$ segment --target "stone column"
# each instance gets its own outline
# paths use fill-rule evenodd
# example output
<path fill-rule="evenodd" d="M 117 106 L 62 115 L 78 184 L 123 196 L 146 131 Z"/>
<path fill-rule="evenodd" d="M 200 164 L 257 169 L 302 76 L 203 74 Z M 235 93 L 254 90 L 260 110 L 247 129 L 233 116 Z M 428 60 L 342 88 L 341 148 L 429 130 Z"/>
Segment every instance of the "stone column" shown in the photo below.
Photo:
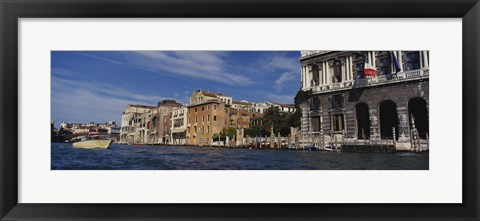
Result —
<path fill-rule="evenodd" d="M 375 57 L 376 52 L 374 51 L 370 52 L 372 53 L 372 63 L 370 64 L 372 64 L 375 69 L 376 67 L 376 55 Z"/>
<path fill-rule="evenodd" d="M 347 64 L 346 57 L 342 58 L 341 59 L 341 75 L 342 77 L 341 82 L 345 82 L 347 80 L 346 77 L 347 75 L 346 70 Z"/>
<path fill-rule="evenodd" d="M 349 80 L 354 80 L 353 77 L 353 57 L 351 56 L 347 57 L 349 58 Z"/>
<path fill-rule="evenodd" d="M 423 61 L 423 53 L 420 51 L 418 52 L 419 56 L 420 69 L 423 69 L 424 66 Z"/>
<path fill-rule="evenodd" d="M 308 66 L 307 67 L 307 83 L 306 81 L 307 85 L 307 88 L 310 88 L 312 85 L 311 81 L 312 79 L 312 66 L 310 65 Z"/>
<path fill-rule="evenodd" d="M 305 88 L 305 66 L 302 66 L 301 73 L 302 84 L 302 88 Z"/>
<path fill-rule="evenodd" d="M 369 108 L 370 126 L 370 139 L 373 140 L 379 140 L 380 136 L 379 125 L 379 117 L 375 108 Z"/>
<path fill-rule="evenodd" d="M 400 72 L 401 72 L 405 71 L 403 69 L 403 62 L 402 55 L 402 51 L 397 51 L 397 56 L 398 54 L 397 58 L 400 66 Z"/>
<path fill-rule="evenodd" d="M 400 105 L 398 106 L 397 107 L 397 111 L 399 123 L 399 132 L 398 130 L 399 138 L 399 142 L 405 142 L 409 141 L 410 137 L 409 128 L 409 124 L 408 120 L 409 120 L 408 114 L 408 110 L 406 106 L 407 105 Z"/>
<path fill-rule="evenodd" d="M 326 84 L 330 85 L 332 81 L 331 76 L 331 71 L 330 69 L 332 65 L 331 66 L 330 61 L 327 61 L 326 64 Z"/>
<path fill-rule="evenodd" d="M 323 83 L 321 83 L 322 85 L 326 84 L 326 76 L 325 78 L 326 72 L 326 62 L 322 62 L 322 73 L 321 80 L 322 78 L 321 82 Z"/>
<path fill-rule="evenodd" d="M 429 61 L 428 52 L 426 51 L 421 52 L 423 53 L 424 63 L 424 67 L 428 68 L 429 66 Z"/>
<path fill-rule="evenodd" d="M 345 76 L 346 76 L 345 80 L 348 81 L 349 81 L 349 62 L 350 64 L 349 59 L 349 58 L 347 55 L 345 58 Z"/>

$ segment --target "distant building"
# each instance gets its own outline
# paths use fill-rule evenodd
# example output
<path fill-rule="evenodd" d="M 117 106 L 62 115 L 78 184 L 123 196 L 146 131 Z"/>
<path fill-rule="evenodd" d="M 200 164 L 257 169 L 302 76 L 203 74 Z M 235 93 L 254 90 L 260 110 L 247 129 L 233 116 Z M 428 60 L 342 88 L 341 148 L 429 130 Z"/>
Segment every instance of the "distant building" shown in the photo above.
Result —
<path fill-rule="evenodd" d="M 409 149 L 415 136 L 420 137 L 420 143 L 426 143 L 429 131 L 428 115 L 429 103 L 429 51 L 301 51 L 301 85 L 303 91 L 312 90 L 314 95 L 308 100 L 302 103 L 302 114 L 301 133 L 306 134 L 320 134 L 325 142 L 336 140 L 350 142 L 366 140 L 378 142 L 384 140 L 395 140 L 397 149 Z"/>
<path fill-rule="evenodd" d="M 267 110 L 272 107 L 278 107 L 281 112 L 285 112 L 292 113 L 296 110 L 294 105 L 292 104 L 285 104 L 274 102 L 255 102 L 250 105 L 251 112 L 260 113 L 266 113 Z"/>
<path fill-rule="evenodd" d="M 232 97 L 230 96 L 219 93 L 212 92 L 199 90 L 194 90 L 190 98 L 190 105 L 194 105 L 204 103 L 210 101 L 216 101 L 229 105 L 233 104 L 232 103 Z"/>
<path fill-rule="evenodd" d="M 115 142 L 120 141 L 120 128 L 115 121 L 108 121 L 110 122 L 102 123 L 89 122 L 87 123 L 78 123 L 62 122 L 60 125 L 60 133 L 70 133 L 69 138 L 81 136 L 84 136 L 90 132 L 97 132 L 103 135 L 110 135 L 111 139 Z"/>

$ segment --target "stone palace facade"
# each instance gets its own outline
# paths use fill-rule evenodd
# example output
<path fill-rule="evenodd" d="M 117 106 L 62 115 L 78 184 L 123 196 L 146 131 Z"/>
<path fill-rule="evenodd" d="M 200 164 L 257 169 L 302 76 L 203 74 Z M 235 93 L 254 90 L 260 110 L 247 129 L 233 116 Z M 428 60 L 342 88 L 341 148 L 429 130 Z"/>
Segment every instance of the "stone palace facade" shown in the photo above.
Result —
<path fill-rule="evenodd" d="M 341 143 L 373 142 L 392 141 L 398 150 L 410 150 L 414 148 L 428 148 L 429 119 L 429 51 L 302 51 L 300 59 L 301 63 L 301 87 L 303 91 L 312 91 L 312 96 L 306 101 L 302 103 L 302 116 L 301 131 L 303 135 L 319 136 L 323 145 L 330 142 Z M 377 73 L 373 76 L 367 73 L 366 66 L 375 68 Z"/>

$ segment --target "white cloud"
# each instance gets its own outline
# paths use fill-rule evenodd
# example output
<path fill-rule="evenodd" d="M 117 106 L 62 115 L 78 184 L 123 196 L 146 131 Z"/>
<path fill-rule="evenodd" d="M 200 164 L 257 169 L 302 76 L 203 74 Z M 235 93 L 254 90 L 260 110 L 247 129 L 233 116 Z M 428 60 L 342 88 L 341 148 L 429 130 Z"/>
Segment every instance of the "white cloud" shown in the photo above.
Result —
<path fill-rule="evenodd" d="M 287 57 L 284 55 L 277 55 L 279 56 L 275 56 L 268 58 L 270 59 L 265 62 L 264 61 L 264 66 L 266 69 L 273 70 L 284 70 L 290 72 L 296 73 L 300 72 L 300 65 L 298 60 Z"/>
<path fill-rule="evenodd" d="M 194 51 L 161 52 L 154 51 L 139 51 L 132 54 L 126 58 L 133 62 L 134 67 L 157 73 L 167 75 L 165 72 L 188 78 L 203 79 L 223 83 L 228 85 L 241 86 L 246 86 L 254 83 L 251 79 L 244 75 L 238 73 L 226 63 L 226 57 L 228 54 L 224 52 Z"/>
<path fill-rule="evenodd" d="M 66 69 L 62 68 L 52 68 L 52 71 L 51 69 L 52 74 L 54 74 L 64 76 L 70 76 L 75 74 L 76 72 Z"/>
<path fill-rule="evenodd" d="M 123 64 L 122 62 L 111 59 L 109 59 L 102 57 L 97 56 L 85 53 L 79 52 L 77 53 L 88 57 L 89 57 L 101 60 L 106 61 L 117 64 Z"/>
<path fill-rule="evenodd" d="M 123 111 L 128 104 L 140 104 L 155 105 L 158 100 L 168 99 L 163 97 L 138 94 L 127 90 L 110 85 L 96 82 L 76 81 L 63 79 L 52 76 L 52 114 L 57 120 L 68 121 L 91 121 L 102 122 L 110 120 L 117 120 L 117 122 L 121 119 L 121 115 Z"/>
<path fill-rule="evenodd" d="M 285 72 L 276 80 L 275 80 L 274 84 L 274 88 L 278 91 L 280 91 L 281 90 L 284 83 L 289 81 L 295 79 L 295 77 L 294 73 L 289 72 Z"/>

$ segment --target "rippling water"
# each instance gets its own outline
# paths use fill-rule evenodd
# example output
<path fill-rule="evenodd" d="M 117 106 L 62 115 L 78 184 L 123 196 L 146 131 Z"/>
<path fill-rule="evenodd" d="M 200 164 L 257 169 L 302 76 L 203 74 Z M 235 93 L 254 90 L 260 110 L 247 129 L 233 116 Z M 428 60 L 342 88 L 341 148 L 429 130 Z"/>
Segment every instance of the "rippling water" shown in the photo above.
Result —
<path fill-rule="evenodd" d="M 420 154 L 410 153 L 345 153 L 323 152 L 266 150 L 252 149 L 235 149 L 204 147 L 167 146 L 133 146 L 112 144 L 107 150 L 72 148 L 72 144 L 66 143 L 52 143 L 51 148 L 52 163 L 50 167 L 54 170 L 366 170 L 429 170 L 429 153 Z"/>

